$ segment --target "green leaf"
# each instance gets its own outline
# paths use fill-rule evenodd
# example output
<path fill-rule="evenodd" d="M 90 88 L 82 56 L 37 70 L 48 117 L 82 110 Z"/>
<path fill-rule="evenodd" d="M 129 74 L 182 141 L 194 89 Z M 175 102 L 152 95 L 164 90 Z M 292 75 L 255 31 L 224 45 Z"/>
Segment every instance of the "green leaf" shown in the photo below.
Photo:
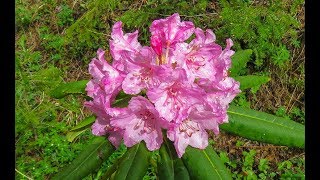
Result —
<path fill-rule="evenodd" d="M 229 123 L 221 124 L 220 128 L 226 131 L 249 139 L 258 141 L 277 145 L 281 145 L 291 147 L 295 147 L 304 148 L 305 142 L 305 126 L 301 124 L 294 121 L 275 116 L 270 114 L 246 108 L 230 105 L 229 110 L 228 108 Z"/>
<path fill-rule="evenodd" d="M 171 153 L 167 151 L 165 143 L 164 145 L 163 143 L 159 150 L 160 159 L 159 157 L 158 159 L 157 167 L 158 169 L 158 176 L 159 180 L 174 180 L 174 165 L 173 158 Z"/>
<path fill-rule="evenodd" d="M 84 129 L 76 131 L 71 131 L 67 133 L 66 137 L 69 142 L 73 142 L 75 138 L 87 130 L 88 129 Z"/>
<path fill-rule="evenodd" d="M 119 167 L 119 166 L 123 160 L 124 159 L 122 156 L 121 158 L 117 158 L 111 166 L 111 168 L 110 166 L 102 177 L 101 179 L 113 179 L 112 175 L 113 176 L 114 176 L 116 171 Z"/>
<path fill-rule="evenodd" d="M 96 118 L 94 117 L 96 116 L 89 116 L 84 119 L 78 124 L 74 127 L 67 133 L 66 137 L 69 142 L 73 142 L 74 139 L 81 134 L 87 130 L 94 122 Z"/>
<path fill-rule="evenodd" d="M 152 153 L 148 150 L 143 142 L 142 142 L 138 144 L 137 144 L 130 148 L 129 149 L 123 156 L 123 160 L 121 160 L 121 162 L 117 171 L 114 177 L 115 180 L 131 180 L 143 179 L 144 176 L 147 171 L 149 163 L 149 159 Z"/>
<path fill-rule="evenodd" d="M 157 166 L 158 170 L 158 176 L 159 180 L 168 180 L 181 179 L 186 180 L 190 179 L 188 171 L 180 158 L 178 158 L 174 147 L 171 141 L 169 141 L 164 135 L 164 142 L 161 147 L 159 151 L 160 158 L 158 158 L 158 162 Z"/>
<path fill-rule="evenodd" d="M 263 84 L 268 83 L 266 82 L 270 81 L 270 78 L 266 76 L 250 75 L 246 75 L 248 76 L 240 76 L 234 77 L 235 80 L 240 82 L 240 89 L 243 90 L 250 88 L 256 87 L 260 87 Z"/>
<path fill-rule="evenodd" d="M 56 88 L 50 93 L 52 97 L 59 99 L 64 97 L 70 94 L 85 94 L 85 89 L 86 85 L 88 82 L 88 80 L 80 80 L 82 81 L 71 82 L 62 84 Z"/>
<path fill-rule="evenodd" d="M 132 96 L 126 94 L 124 95 L 120 92 L 117 96 L 115 102 L 113 102 L 112 107 L 127 107 L 128 105 L 128 103 L 132 97 Z"/>
<path fill-rule="evenodd" d="M 85 129 L 91 126 L 94 122 L 96 118 L 94 117 L 96 116 L 91 116 L 87 117 L 84 119 L 69 131 L 74 131 L 81 130 Z"/>
<path fill-rule="evenodd" d="M 63 167 L 61 172 L 60 172 L 53 177 L 53 179 L 62 180 L 76 180 L 81 179 L 85 177 L 89 174 L 94 171 L 113 153 L 115 149 L 113 145 L 105 138 L 101 137 L 97 137 L 93 139 L 92 143 L 88 145 L 70 165 L 66 167 Z"/>
<path fill-rule="evenodd" d="M 188 146 L 185 153 L 182 157 L 183 162 L 187 168 L 190 175 L 191 179 L 200 180 L 227 180 L 232 179 L 232 177 L 228 169 L 227 169 L 214 150 L 209 145 L 206 149 L 202 150 Z"/>
<path fill-rule="evenodd" d="M 268 160 L 263 158 L 264 159 L 260 159 L 259 162 L 258 168 L 260 172 L 261 170 L 262 172 L 268 170 L 270 168 L 268 164 L 269 163 Z"/>
<path fill-rule="evenodd" d="M 245 68 L 247 63 L 250 59 L 251 53 L 252 55 L 252 50 L 250 49 L 245 49 L 247 50 L 242 50 L 236 51 L 234 55 L 230 58 L 232 58 L 232 65 L 230 69 L 231 74 L 229 75 L 233 77 L 235 76 L 239 76 L 240 75 L 240 71 Z"/>
<path fill-rule="evenodd" d="M 174 179 L 179 180 L 181 179 L 185 180 L 189 180 L 190 178 L 188 170 L 185 166 L 182 160 L 183 159 L 178 158 L 174 160 Z"/>

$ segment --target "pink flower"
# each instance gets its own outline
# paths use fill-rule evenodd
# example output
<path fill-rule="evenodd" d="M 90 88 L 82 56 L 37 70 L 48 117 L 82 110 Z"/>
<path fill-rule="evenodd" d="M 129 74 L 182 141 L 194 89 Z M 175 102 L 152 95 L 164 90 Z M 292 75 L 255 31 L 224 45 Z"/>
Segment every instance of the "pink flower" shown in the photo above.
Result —
<path fill-rule="evenodd" d="M 174 126 L 167 131 L 167 135 L 170 140 L 174 142 L 174 144 L 178 157 L 181 158 L 184 153 L 187 146 L 190 145 L 197 148 L 201 149 L 205 149 L 206 146 L 207 148 L 208 142 L 208 135 L 206 131 L 197 123 L 189 120 L 186 120 L 182 122 L 181 123 Z"/>
<path fill-rule="evenodd" d="M 133 70 L 132 72 L 128 73 L 122 84 L 122 87 L 125 93 L 130 94 L 136 94 L 140 93 L 140 91 L 144 89 L 148 89 L 153 87 L 157 87 L 161 82 L 161 78 L 165 77 L 167 72 L 168 72 L 168 68 L 163 67 L 161 66 L 157 66 L 145 63 L 146 64 L 141 65 L 139 69 Z"/>
<path fill-rule="evenodd" d="M 123 130 L 119 128 L 115 128 L 110 125 L 111 114 L 109 112 L 111 108 L 110 107 L 109 98 L 104 98 L 104 96 L 100 96 L 100 98 L 95 97 L 97 98 L 93 99 L 93 101 L 85 102 L 85 106 L 95 113 L 97 117 L 94 123 L 91 128 L 92 128 L 92 134 L 96 135 L 97 136 L 103 136 L 109 134 L 108 140 L 116 147 L 120 145 L 123 134 Z"/>
<path fill-rule="evenodd" d="M 118 147 L 121 141 L 121 129 L 116 129 L 110 126 L 110 120 L 111 116 L 108 112 L 111 107 L 111 104 L 121 89 L 121 84 L 124 77 L 118 71 L 108 64 L 104 57 L 104 51 L 100 49 L 97 51 L 98 59 L 94 58 L 89 65 L 89 72 L 92 76 L 92 78 L 87 84 L 86 90 L 88 95 L 93 98 L 92 100 L 84 103 L 85 106 L 95 113 L 97 117 L 95 122 L 92 126 L 92 132 L 94 135 L 101 136 L 109 134 L 109 139 L 114 146 Z"/>
<path fill-rule="evenodd" d="M 207 95 L 211 96 L 213 100 L 214 99 L 216 100 L 219 99 L 222 103 L 222 99 L 224 101 L 223 105 L 228 105 L 232 100 L 235 96 L 241 92 L 240 87 L 240 83 L 236 81 L 232 78 L 231 77 L 227 77 L 225 78 L 219 82 L 213 82 L 207 79 L 200 79 L 196 82 L 199 86 L 200 87 L 206 91 Z"/>
<path fill-rule="evenodd" d="M 97 51 L 98 57 L 98 59 L 95 58 L 90 62 L 89 67 L 89 72 L 92 76 L 93 78 L 89 81 L 87 85 L 86 90 L 89 96 L 93 98 L 96 96 L 101 96 L 101 94 L 110 95 L 110 97 L 115 97 L 121 89 L 121 85 L 124 78 L 123 74 L 122 74 L 111 66 L 108 63 L 105 59 L 104 56 L 105 51 L 104 51 L 100 49 Z"/>
<path fill-rule="evenodd" d="M 214 67 L 214 62 L 217 57 L 222 53 L 222 47 L 214 43 L 215 37 L 215 36 L 211 30 L 207 30 L 205 35 L 204 33 L 200 28 L 196 28 L 195 32 L 196 36 L 196 38 L 194 39 L 188 44 L 187 49 L 185 52 L 185 60 L 186 68 L 185 68 L 189 74 L 188 75 L 189 77 L 200 78 L 206 78 L 210 79 L 214 78 L 214 77 L 217 72 L 215 68 Z"/>
<path fill-rule="evenodd" d="M 107 134 L 107 128 L 105 127 L 109 126 L 109 118 L 108 120 L 102 119 L 101 119 L 98 117 L 92 126 L 92 134 L 96 135 L 97 136 L 102 136 L 106 134 Z"/>
<path fill-rule="evenodd" d="M 195 148 L 204 149 L 208 146 L 208 135 L 205 129 L 212 130 L 215 132 L 219 131 L 218 123 L 216 122 L 214 114 L 213 115 L 212 110 L 209 105 L 203 104 L 196 104 L 190 107 L 188 111 L 188 115 L 182 122 L 178 123 L 173 123 L 171 127 L 167 130 L 167 135 L 170 140 L 174 142 L 174 145 L 179 158 L 183 155 L 187 146 L 190 145 Z"/>
<path fill-rule="evenodd" d="M 105 119 L 98 117 L 92 126 L 92 133 L 97 136 L 102 136 L 108 134 L 109 134 L 108 138 L 111 143 L 116 147 L 119 147 L 120 144 L 123 136 L 123 130 L 118 128 L 115 128 L 110 125 L 110 121 L 109 116 L 105 116 L 109 118 L 107 119 Z"/>
<path fill-rule="evenodd" d="M 110 51 L 113 58 L 113 62 L 112 66 L 116 68 L 118 70 L 122 72 L 127 73 L 129 72 L 131 68 L 135 68 L 135 64 L 130 63 L 132 62 L 127 61 L 128 58 L 133 59 L 135 59 L 136 55 L 140 50 L 142 48 L 141 44 L 137 41 L 138 35 L 138 31 L 131 33 L 124 34 L 122 30 L 122 22 L 118 22 L 113 25 L 111 36 L 112 40 L 110 40 Z"/>
<path fill-rule="evenodd" d="M 227 111 L 229 104 L 240 91 L 238 82 L 228 76 L 228 70 L 231 65 L 231 56 L 235 53 L 231 49 L 232 43 L 231 39 L 227 39 L 226 49 L 215 43 L 216 38 L 211 29 L 204 31 L 199 28 L 195 28 L 192 22 L 180 20 L 180 15 L 176 13 L 169 17 L 153 21 L 150 28 L 151 35 L 150 42 L 150 47 L 141 45 L 138 41 L 138 31 L 125 34 L 122 29 L 122 22 L 116 22 L 112 28 L 110 44 L 110 51 L 113 58 L 112 66 L 107 63 L 104 58 L 104 51 L 98 50 L 98 58 L 94 58 L 89 65 L 89 71 L 92 76 L 86 87 L 87 94 L 93 99 L 84 104 L 98 117 L 92 127 L 92 133 L 99 136 L 108 135 L 108 139 L 114 146 L 118 147 L 122 140 L 128 148 L 144 140 L 147 148 L 152 151 L 160 148 L 163 141 L 162 130 L 166 128 L 168 138 L 173 141 L 179 158 L 183 155 L 188 145 L 201 149 L 207 148 L 208 138 L 207 130 L 212 130 L 215 134 L 219 134 L 219 125 L 228 122 Z M 125 94 L 136 95 L 130 99 L 127 107 L 111 107 L 121 89 Z M 195 38 L 188 43 L 185 41 L 195 33 Z"/>
<path fill-rule="evenodd" d="M 158 35 L 154 35 L 151 39 L 151 46 L 155 52 L 158 56 L 161 56 L 162 52 L 162 43 L 160 37 Z"/>
<path fill-rule="evenodd" d="M 194 30 L 194 26 L 192 22 L 186 21 L 180 21 L 180 16 L 176 13 L 171 16 L 166 18 L 167 19 L 161 19 L 153 21 L 150 27 L 150 31 L 152 35 L 151 38 L 151 46 L 154 50 L 157 55 L 157 64 L 161 65 L 162 64 L 170 64 L 175 62 L 169 62 L 170 58 L 169 57 L 172 53 L 173 48 L 174 48 L 176 43 L 182 42 L 186 40 L 192 35 Z"/>
<path fill-rule="evenodd" d="M 239 82 L 235 81 L 233 78 L 227 77 L 221 81 L 217 83 L 211 81 L 207 79 L 201 79 L 197 81 L 197 84 L 206 91 L 206 102 L 212 107 L 212 111 L 215 115 L 219 124 L 228 122 L 227 110 L 229 106 L 229 105 L 236 95 L 240 93 L 242 91 L 239 89 L 240 85 Z"/>
<path fill-rule="evenodd" d="M 94 57 L 89 65 L 89 71 L 93 78 L 87 83 L 86 89 L 87 93 L 93 100 L 85 103 L 85 107 L 86 105 L 91 111 L 95 112 L 98 116 L 103 117 L 107 115 L 107 109 L 110 108 L 112 102 L 118 93 L 121 89 L 121 84 L 123 80 L 123 76 L 116 70 L 105 61 L 104 56 L 104 51 L 100 49 L 97 51 L 98 59 L 95 58 Z M 109 119 L 107 118 L 101 118 L 104 119 Z"/>
<path fill-rule="evenodd" d="M 149 49 L 145 48 L 142 48 L 138 53 L 139 55 L 134 60 L 130 61 L 136 65 L 136 67 L 131 69 L 131 70 L 126 76 L 122 84 L 122 87 L 125 93 L 130 94 L 139 94 L 142 89 L 146 89 L 151 88 L 160 84 L 161 78 L 167 76 L 167 68 L 163 66 L 159 66 L 156 64 L 154 52 Z"/>
<path fill-rule="evenodd" d="M 161 129 L 163 122 L 158 113 L 155 109 L 153 105 L 145 98 L 141 96 L 137 96 L 132 98 L 129 103 L 128 108 L 124 108 L 122 112 L 115 116 L 111 119 L 111 125 L 120 129 L 124 129 L 123 140 L 124 138 L 124 143 L 128 148 L 138 143 L 143 140 L 146 142 L 147 148 L 151 151 L 159 149 L 163 141 Z"/>
<path fill-rule="evenodd" d="M 182 117 L 184 117 L 184 113 L 182 113 L 192 105 L 196 103 L 202 102 L 204 101 L 203 97 L 205 97 L 204 92 L 200 87 L 190 85 L 187 79 L 186 75 L 185 70 L 180 68 L 175 68 L 177 69 L 172 70 L 170 74 L 167 74 L 167 78 L 162 80 L 161 84 L 158 87 L 152 88 L 147 91 L 147 95 L 151 102 L 153 102 L 157 111 L 159 112 L 160 116 L 164 118 L 169 122 L 173 121 L 177 122 L 181 120 Z"/>
<path fill-rule="evenodd" d="M 167 19 L 161 19 L 153 21 L 150 27 L 150 31 L 152 36 L 151 39 L 153 39 L 153 37 L 160 38 L 161 43 L 163 47 L 167 47 L 169 43 L 169 45 L 173 45 L 178 42 L 182 42 L 188 39 L 192 34 L 194 30 L 194 26 L 192 22 L 188 21 L 180 21 L 180 17 L 178 13 L 176 13 L 171 16 L 166 18 Z"/>
<path fill-rule="evenodd" d="M 216 71 L 215 78 L 216 79 L 212 80 L 217 82 L 220 81 L 226 77 L 228 76 L 228 70 L 231 66 L 231 57 L 234 53 L 234 51 L 230 49 L 233 45 L 233 43 L 231 39 L 227 39 L 226 41 L 227 45 L 226 47 L 221 53 L 215 60 L 213 60 L 214 67 Z"/>

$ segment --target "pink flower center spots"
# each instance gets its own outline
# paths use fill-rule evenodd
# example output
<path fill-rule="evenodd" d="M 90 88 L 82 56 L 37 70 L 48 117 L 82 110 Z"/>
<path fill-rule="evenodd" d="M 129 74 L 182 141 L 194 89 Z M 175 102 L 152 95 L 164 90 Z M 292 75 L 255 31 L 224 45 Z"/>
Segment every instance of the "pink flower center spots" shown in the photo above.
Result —
<path fill-rule="evenodd" d="M 177 89 L 173 87 L 174 88 L 170 88 L 168 91 L 168 95 L 171 97 L 176 97 L 178 93 Z"/>
<path fill-rule="evenodd" d="M 180 133 L 186 133 L 190 138 L 192 135 L 192 134 L 198 131 L 200 131 L 200 129 L 199 124 L 191 121 L 192 120 L 187 119 L 183 121 L 181 125 L 180 123 L 179 129 Z"/>
<path fill-rule="evenodd" d="M 188 58 L 187 59 L 187 65 L 203 66 L 206 64 L 206 61 L 204 57 L 201 57 L 201 60 L 200 58 L 196 58 L 192 56 Z"/>
<path fill-rule="evenodd" d="M 175 83 L 174 85 L 167 89 L 167 97 L 164 104 L 165 105 L 173 104 L 172 108 L 176 111 L 180 110 L 180 106 L 181 108 L 183 104 L 180 98 L 179 99 L 181 92 L 179 89 L 179 86 Z"/>
<path fill-rule="evenodd" d="M 142 80 L 145 80 L 143 81 L 148 82 L 151 78 L 152 74 L 153 76 L 153 71 L 151 67 L 146 67 L 148 68 L 144 68 L 140 71 L 141 73 Z"/>
<path fill-rule="evenodd" d="M 193 68 L 197 70 L 202 66 L 204 66 L 207 62 L 207 61 L 201 54 L 200 58 L 198 53 L 199 52 L 197 52 L 200 47 L 198 46 L 193 46 L 191 51 L 188 55 L 186 61 L 187 65 L 189 68 Z"/>
<path fill-rule="evenodd" d="M 137 117 L 139 120 L 134 127 L 134 130 L 136 130 L 140 128 L 142 128 L 142 131 L 141 129 L 140 134 L 146 133 L 149 134 L 153 131 L 155 130 L 155 118 L 153 114 L 149 111 L 140 111 L 137 115 Z"/>
<path fill-rule="evenodd" d="M 151 67 L 146 67 L 142 69 L 138 72 L 132 75 L 139 78 L 140 80 L 145 82 L 146 83 L 151 80 L 153 73 L 153 71 Z M 132 81 L 135 79 L 132 77 L 129 79 Z"/>
<path fill-rule="evenodd" d="M 202 46 L 200 45 L 196 46 L 198 45 L 194 45 L 193 47 L 192 45 L 191 52 L 189 53 L 193 53 L 198 51 Z"/>
<path fill-rule="evenodd" d="M 121 129 L 117 127 L 113 127 L 108 124 L 107 124 L 105 128 L 105 130 L 109 132 L 113 132 L 121 130 Z"/>

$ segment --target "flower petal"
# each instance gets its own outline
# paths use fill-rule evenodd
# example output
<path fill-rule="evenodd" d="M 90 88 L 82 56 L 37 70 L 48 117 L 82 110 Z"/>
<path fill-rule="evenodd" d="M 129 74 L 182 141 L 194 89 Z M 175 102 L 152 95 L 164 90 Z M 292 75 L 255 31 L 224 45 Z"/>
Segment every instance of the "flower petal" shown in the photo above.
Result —
<path fill-rule="evenodd" d="M 178 13 L 176 13 L 171 16 L 164 19 L 161 19 L 153 21 L 150 27 L 150 31 L 152 35 L 152 40 L 155 35 L 158 39 L 160 36 L 162 44 L 163 47 L 167 47 L 168 43 L 171 45 L 173 45 L 178 42 L 182 42 L 186 40 L 192 35 L 194 30 L 194 26 L 192 22 L 188 21 L 180 21 L 180 17 Z"/>

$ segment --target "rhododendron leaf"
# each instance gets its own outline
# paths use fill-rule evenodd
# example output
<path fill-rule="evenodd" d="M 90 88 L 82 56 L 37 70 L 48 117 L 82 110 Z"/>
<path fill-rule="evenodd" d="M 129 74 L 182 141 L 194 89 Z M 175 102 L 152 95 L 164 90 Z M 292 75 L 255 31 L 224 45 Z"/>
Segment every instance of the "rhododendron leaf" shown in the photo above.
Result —
<path fill-rule="evenodd" d="M 235 80 L 240 82 L 240 89 L 243 90 L 250 88 L 257 87 L 261 86 L 261 85 L 266 83 L 271 80 L 270 79 L 270 78 L 266 76 L 250 75 L 246 75 L 248 76 L 240 76 L 234 77 Z"/>
<path fill-rule="evenodd" d="M 177 157 L 177 155 L 173 145 L 171 141 L 165 137 L 164 138 L 164 142 L 159 151 L 160 158 L 158 160 L 158 166 L 157 164 L 158 172 L 158 176 L 159 180 L 168 180 L 179 179 L 188 180 L 189 178 L 189 174 L 181 159 Z"/>
<path fill-rule="evenodd" d="M 87 117 L 79 122 L 76 126 L 71 129 L 70 131 L 74 131 L 81 130 L 85 129 L 91 126 L 94 122 L 96 118 L 94 117 L 96 116 L 91 116 Z"/>
<path fill-rule="evenodd" d="M 127 107 L 128 105 L 128 103 L 132 97 L 133 96 L 127 95 L 120 97 L 113 102 L 112 107 Z"/>
<path fill-rule="evenodd" d="M 218 180 L 231 180 L 232 178 L 230 173 L 214 150 L 209 145 L 206 149 L 202 150 L 188 146 L 185 153 L 182 157 L 182 159 L 184 163 L 187 168 L 190 175 L 190 178 L 196 180 L 213 180 L 211 179 Z"/>
<path fill-rule="evenodd" d="M 89 116 L 84 119 L 74 127 L 67 133 L 66 137 L 69 142 L 71 142 L 77 137 L 91 127 L 91 126 L 94 122 L 96 118 L 94 117 L 96 116 Z"/>
<path fill-rule="evenodd" d="M 178 180 L 182 179 L 185 180 L 189 180 L 190 178 L 190 176 L 188 170 L 185 166 L 182 160 L 183 159 L 178 158 L 174 160 L 174 179 Z"/>
<path fill-rule="evenodd" d="M 80 80 L 82 81 L 78 81 L 66 83 L 62 84 L 56 88 L 52 91 L 51 92 L 51 96 L 58 99 L 62 98 L 70 94 L 83 94 L 87 93 L 85 91 L 86 85 L 88 82 L 88 80 Z"/>
<path fill-rule="evenodd" d="M 112 166 L 109 167 L 105 173 L 100 179 L 114 179 L 114 176 L 116 172 L 124 158 L 124 156 L 120 157 L 122 158 L 118 158 L 113 162 Z"/>
<path fill-rule="evenodd" d="M 81 129 L 76 131 L 71 131 L 67 133 L 66 137 L 69 142 L 71 142 L 75 141 L 73 140 L 88 129 Z"/>
<path fill-rule="evenodd" d="M 231 72 L 230 76 L 234 77 L 240 75 L 240 71 L 245 68 L 247 63 L 250 59 L 250 57 L 253 51 L 250 49 L 245 49 L 247 50 L 242 50 L 236 51 L 234 55 L 231 57 L 232 61 L 232 65 L 230 69 L 228 70 Z"/>
<path fill-rule="evenodd" d="M 165 144 L 162 144 L 162 145 L 159 150 L 160 159 L 159 157 L 158 160 L 157 166 L 158 170 L 158 176 L 159 180 L 173 180 L 174 178 L 174 166 L 172 154 L 169 149 L 168 151 Z"/>
<path fill-rule="evenodd" d="M 120 91 L 117 95 L 113 103 L 112 102 L 112 107 L 127 107 L 128 103 L 132 97 L 132 95 L 125 94 L 123 91 Z"/>
<path fill-rule="evenodd" d="M 285 146 L 294 147 L 304 148 L 305 142 L 305 127 L 301 124 L 294 121 L 279 117 L 273 115 L 258 111 L 247 108 L 232 106 L 231 104 L 228 110 L 229 119 L 229 123 L 223 124 L 219 127 L 224 130 L 231 133 L 241 136 L 245 138 L 262 142 Z"/>
<path fill-rule="evenodd" d="M 147 149 L 145 144 L 144 143 L 140 143 L 135 145 L 128 149 L 128 150 L 123 156 L 124 159 L 120 162 L 119 168 L 116 172 L 114 178 L 116 180 L 131 180 L 143 179 L 144 176 L 147 171 L 149 164 L 149 159 L 151 155 L 151 152 Z"/>
<path fill-rule="evenodd" d="M 113 153 L 115 149 L 113 145 L 105 138 L 101 137 L 95 137 L 92 142 L 92 143 L 85 147 L 84 149 L 78 156 L 69 166 L 65 167 L 63 167 L 63 170 L 54 176 L 52 179 L 63 180 L 76 180 L 81 179 L 85 177 L 89 174 L 94 171 L 101 166 L 102 163 Z"/>

